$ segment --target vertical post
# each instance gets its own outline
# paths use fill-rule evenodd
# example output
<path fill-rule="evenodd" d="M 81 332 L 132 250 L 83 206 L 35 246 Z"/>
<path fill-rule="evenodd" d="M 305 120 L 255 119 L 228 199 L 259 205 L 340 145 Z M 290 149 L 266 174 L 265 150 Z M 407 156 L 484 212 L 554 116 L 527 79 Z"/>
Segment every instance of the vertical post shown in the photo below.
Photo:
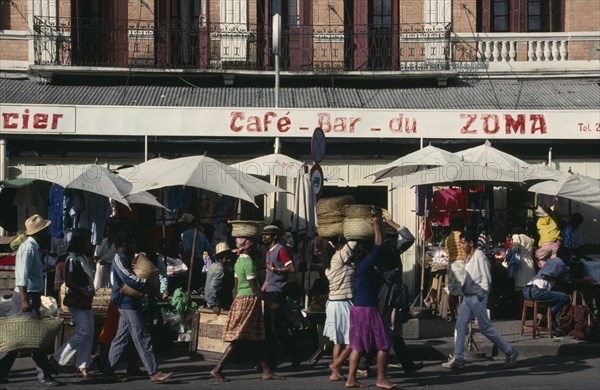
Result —
<path fill-rule="evenodd" d="M 274 101 L 275 108 L 279 108 L 279 97 L 280 75 L 280 66 L 281 44 L 281 14 L 274 14 L 272 24 L 272 47 L 274 56 L 275 80 L 275 103 Z"/>
<path fill-rule="evenodd" d="M 424 293 L 425 271 L 426 241 L 427 228 L 428 208 L 427 196 L 424 203 L 423 232 L 421 252 L 421 274 L 420 293 L 421 301 L 420 307 L 423 308 L 424 306 L 424 300 L 425 296 Z"/>
<path fill-rule="evenodd" d="M 272 196 L 273 201 L 272 202 L 271 220 L 276 219 L 277 209 L 276 211 L 277 205 L 277 201 L 278 193 L 273 193 Z M 276 154 L 280 153 L 280 138 L 276 136 L 274 146 L 274 153 Z M 278 176 L 271 173 L 270 178 L 271 184 L 275 185 L 273 186 L 278 186 Z M 271 202 L 269 204 L 271 207 Z"/>
<path fill-rule="evenodd" d="M 146 134 L 144 137 L 144 157 L 145 161 L 148 161 L 148 137 Z"/>
<path fill-rule="evenodd" d="M 0 139 L 0 181 L 7 179 L 6 178 L 6 161 L 7 163 L 6 154 L 6 140 L 4 139 Z M 4 228 L 0 227 L 0 236 L 4 236 L 5 232 Z"/>

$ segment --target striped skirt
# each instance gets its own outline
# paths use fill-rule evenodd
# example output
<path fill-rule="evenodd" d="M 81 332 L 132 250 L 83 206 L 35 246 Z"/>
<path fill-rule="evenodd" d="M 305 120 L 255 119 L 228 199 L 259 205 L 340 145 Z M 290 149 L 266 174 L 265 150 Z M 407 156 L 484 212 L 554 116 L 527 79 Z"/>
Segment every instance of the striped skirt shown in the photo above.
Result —
<path fill-rule="evenodd" d="M 229 312 L 222 340 L 226 342 L 231 342 L 239 340 L 245 340 L 260 341 L 265 339 L 265 333 L 264 322 L 261 304 L 256 296 L 244 296 L 242 297 L 236 297 L 233 302 Z"/>

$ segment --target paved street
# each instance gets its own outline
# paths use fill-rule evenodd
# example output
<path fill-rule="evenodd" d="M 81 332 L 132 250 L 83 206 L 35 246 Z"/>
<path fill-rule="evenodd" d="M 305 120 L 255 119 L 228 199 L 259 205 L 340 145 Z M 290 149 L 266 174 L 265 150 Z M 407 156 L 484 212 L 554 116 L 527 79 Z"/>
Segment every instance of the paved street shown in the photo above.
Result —
<path fill-rule="evenodd" d="M 583 358 L 574 355 L 544 357 L 523 357 L 514 369 L 502 369 L 503 358 L 497 357 L 493 360 L 479 361 L 468 364 L 466 369 L 459 371 L 452 371 L 441 368 L 440 361 L 428 360 L 424 369 L 411 378 L 406 377 L 400 369 L 390 367 L 389 372 L 390 379 L 404 388 L 417 389 L 453 389 L 464 388 L 493 390 L 494 389 L 562 389 L 593 390 L 600 389 L 600 357 Z M 68 374 L 62 374 L 57 377 L 70 388 L 101 389 L 118 388 L 132 390 L 160 386 L 183 389 L 196 389 L 206 386 L 217 389 L 329 389 L 344 388 L 343 382 L 328 382 L 327 364 L 329 359 L 324 358 L 315 366 L 304 363 L 300 371 L 292 372 L 285 363 L 278 372 L 288 377 L 285 381 L 260 381 L 260 374 L 252 369 L 250 365 L 232 365 L 226 368 L 225 373 L 232 381 L 225 383 L 219 383 L 210 377 L 209 372 L 215 362 L 212 358 L 208 360 L 180 355 L 160 359 L 160 369 L 175 372 L 173 380 L 163 385 L 153 385 L 144 377 L 132 378 L 126 383 L 109 385 L 102 383 L 99 379 L 79 380 Z M 4 388 L 9 389 L 17 389 L 40 388 L 33 379 L 34 373 L 33 364 L 30 358 L 19 358 L 10 376 L 11 383 Z M 374 388 L 375 378 L 368 378 L 363 381 Z"/>

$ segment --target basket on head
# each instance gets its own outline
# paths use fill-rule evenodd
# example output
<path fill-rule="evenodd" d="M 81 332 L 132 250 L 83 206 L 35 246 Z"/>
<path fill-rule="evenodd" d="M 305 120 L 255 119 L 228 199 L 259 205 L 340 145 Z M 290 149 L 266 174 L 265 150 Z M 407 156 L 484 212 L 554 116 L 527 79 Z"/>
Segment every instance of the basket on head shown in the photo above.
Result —
<path fill-rule="evenodd" d="M 344 217 L 358 218 L 362 218 L 381 217 L 381 208 L 373 205 L 367 205 L 354 204 L 350 205 L 346 205 L 342 210 Z"/>
<path fill-rule="evenodd" d="M 346 217 L 343 222 L 343 234 L 346 239 L 350 241 L 371 240 L 374 238 L 374 231 L 369 218 L 359 217 Z"/>
<path fill-rule="evenodd" d="M 316 207 L 316 211 L 319 218 L 324 214 L 333 211 L 341 211 L 344 206 L 348 204 L 352 204 L 356 203 L 355 198 L 349 195 L 345 195 L 341 196 L 328 198 L 322 198 L 317 201 Z"/>
<path fill-rule="evenodd" d="M 48 352 L 54 345 L 55 337 L 63 323 L 62 319 L 51 317 L 20 316 L 16 316 L 0 318 L 0 352 L 28 352 L 39 351 Z"/>
<path fill-rule="evenodd" d="M 335 238 L 341 236 L 343 233 L 343 223 L 341 219 L 339 222 L 329 223 L 323 223 L 319 220 L 319 225 L 317 228 L 318 235 L 322 237 L 329 238 Z"/>
<path fill-rule="evenodd" d="M 228 221 L 232 226 L 232 233 L 231 233 L 233 237 L 245 237 L 249 238 L 260 239 L 262 235 L 262 230 L 266 223 L 258 221 L 234 220 L 232 221 Z"/>

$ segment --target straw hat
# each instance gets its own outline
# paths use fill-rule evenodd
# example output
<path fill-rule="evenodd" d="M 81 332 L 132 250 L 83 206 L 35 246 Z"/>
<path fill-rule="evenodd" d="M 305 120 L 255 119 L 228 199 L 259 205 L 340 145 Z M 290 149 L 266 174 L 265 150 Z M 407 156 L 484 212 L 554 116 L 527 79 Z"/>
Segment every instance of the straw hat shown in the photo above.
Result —
<path fill-rule="evenodd" d="M 25 234 L 29 236 L 33 235 L 49 226 L 52 222 L 50 220 L 46 220 L 39 215 L 40 214 L 36 214 L 28 218 L 25 222 Z"/>
<path fill-rule="evenodd" d="M 215 253 L 214 257 L 216 258 L 227 253 L 227 252 L 231 252 L 231 248 L 229 246 L 227 242 L 218 242 L 215 249 Z"/>

